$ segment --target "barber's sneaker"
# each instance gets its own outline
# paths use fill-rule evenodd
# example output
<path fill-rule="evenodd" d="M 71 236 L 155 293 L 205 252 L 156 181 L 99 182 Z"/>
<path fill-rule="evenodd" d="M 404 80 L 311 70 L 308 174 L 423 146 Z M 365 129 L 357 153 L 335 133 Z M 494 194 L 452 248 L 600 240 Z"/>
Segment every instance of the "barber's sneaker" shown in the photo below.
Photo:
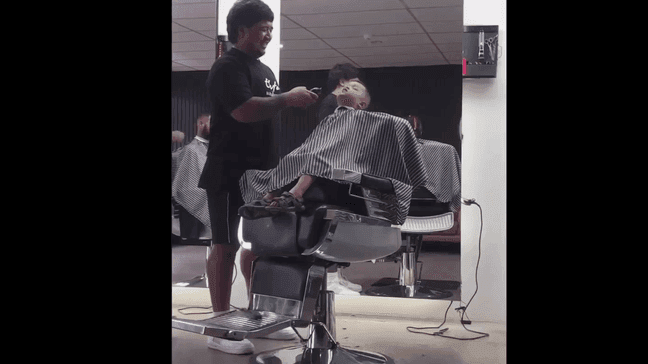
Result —
<path fill-rule="evenodd" d="M 362 286 L 358 284 L 348 281 L 342 274 L 341 270 L 338 270 L 337 274 L 339 280 L 339 284 L 357 292 L 361 292 L 362 290 Z"/>
<path fill-rule="evenodd" d="M 297 335 L 292 328 L 293 327 L 289 327 L 272 333 L 263 337 L 261 337 L 262 339 L 283 340 L 291 340 L 296 339 L 299 337 Z"/>
<path fill-rule="evenodd" d="M 333 273 L 327 275 L 327 289 L 334 292 L 337 295 L 360 296 L 360 293 L 352 290 L 340 284 L 339 278 L 337 274 Z"/>
<path fill-rule="evenodd" d="M 242 355 L 246 354 L 250 354 L 254 352 L 254 345 L 247 339 L 240 341 L 230 340 L 219 338 L 212 337 L 208 337 L 207 344 L 209 348 L 221 351 L 229 354 Z"/>

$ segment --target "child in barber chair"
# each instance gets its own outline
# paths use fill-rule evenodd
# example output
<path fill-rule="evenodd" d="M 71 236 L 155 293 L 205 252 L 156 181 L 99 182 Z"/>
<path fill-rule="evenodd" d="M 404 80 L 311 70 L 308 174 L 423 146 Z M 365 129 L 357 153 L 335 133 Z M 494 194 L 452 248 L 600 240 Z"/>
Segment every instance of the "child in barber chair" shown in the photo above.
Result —
<path fill-rule="evenodd" d="M 303 195 L 317 178 L 309 175 L 301 175 L 294 187 L 289 191 L 284 192 L 278 197 L 279 190 L 266 193 L 262 199 L 253 201 L 242 206 L 239 210 L 239 215 L 248 218 L 257 218 L 267 216 L 271 214 L 277 213 L 301 211 L 305 210 Z M 336 97 L 338 106 L 362 110 L 366 109 L 369 105 L 370 101 L 370 96 L 364 84 L 358 80 L 349 80 Z"/>

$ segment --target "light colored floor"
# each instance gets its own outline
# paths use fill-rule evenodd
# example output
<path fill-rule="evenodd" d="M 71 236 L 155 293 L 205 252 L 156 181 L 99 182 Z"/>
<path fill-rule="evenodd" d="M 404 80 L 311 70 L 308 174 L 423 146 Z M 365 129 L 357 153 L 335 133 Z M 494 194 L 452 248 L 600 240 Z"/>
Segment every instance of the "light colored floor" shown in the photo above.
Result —
<path fill-rule="evenodd" d="M 463 341 L 412 333 L 406 330 L 407 326 L 423 327 L 439 325 L 450 302 L 445 300 L 410 299 L 361 296 L 357 297 L 337 295 L 335 304 L 337 328 L 337 341 L 346 348 L 377 352 L 393 357 L 396 364 L 431 363 L 497 364 L 506 362 L 506 327 L 505 323 L 474 322 L 466 327 L 472 330 L 488 333 L 490 336 L 472 341 Z M 206 342 L 208 337 L 172 328 L 172 363 L 185 364 L 248 363 L 252 355 L 230 355 L 208 348 Z M 172 250 L 172 282 L 188 279 L 201 274 L 204 269 L 205 248 L 174 246 Z M 211 307 L 208 290 L 203 282 L 189 287 L 172 287 L 172 314 L 185 319 L 205 319 L 211 315 L 181 315 L 177 309 L 190 306 Z M 454 309 L 461 304 L 454 300 L 443 328 L 448 328 L 446 335 L 466 338 L 479 336 L 465 330 L 460 324 L 458 315 Z M 232 285 L 232 306 L 247 307 L 247 295 L 243 278 L 237 266 L 237 276 Z M 262 339 L 251 339 L 257 352 L 298 344 L 298 341 L 281 341 Z M 458 267 L 458 260 L 451 255 L 443 254 L 436 257 L 437 262 L 428 267 L 438 266 L 441 260 L 452 267 Z M 394 271 L 396 264 L 384 263 L 376 266 Z M 352 280 L 360 278 L 349 268 L 346 275 Z M 183 312 L 206 312 L 203 310 L 183 310 Z M 306 336 L 306 329 L 300 329 L 302 336 Z M 394 275 L 393 271 L 385 272 L 386 276 Z M 444 277 L 451 280 L 455 276 Z M 445 279 L 440 276 L 432 279 Z M 426 330 L 431 333 L 439 330 Z"/>
<path fill-rule="evenodd" d="M 444 309 L 434 311 L 440 315 L 438 320 L 389 316 L 352 314 L 355 305 L 364 307 L 364 312 L 374 312 L 386 314 L 389 309 L 382 311 L 367 310 L 376 300 L 389 303 L 389 299 L 363 296 L 336 299 L 337 341 L 345 348 L 376 352 L 392 357 L 396 364 L 431 363 L 495 364 L 506 362 L 506 325 L 499 323 L 474 322 L 466 327 L 473 330 L 487 333 L 491 336 L 472 341 L 461 341 L 440 337 L 411 333 L 406 330 L 407 326 L 423 327 L 428 326 L 438 326 L 442 321 Z M 206 344 L 207 336 L 192 333 L 172 328 L 172 363 L 184 364 L 219 363 L 241 364 L 248 363 L 252 355 L 230 355 L 208 348 Z M 179 314 L 178 308 L 190 306 L 210 306 L 208 288 L 173 288 L 172 305 L 173 314 L 178 317 L 192 319 L 204 319 L 210 315 L 200 315 L 190 316 Z M 458 315 L 451 309 L 447 321 L 442 328 L 449 328 L 445 335 L 465 338 L 474 337 L 479 335 L 466 331 L 459 323 Z M 281 341 L 262 339 L 251 339 L 257 352 L 298 344 L 298 340 L 290 341 Z M 380 304 L 394 309 L 399 306 L 410 305 L 417 311 L 426 306 L 430 306 L 436 301 L 430 300 L 411 300 L 395 299 L 401 301 L 398 305 Z M 305 336 L 307 332 L 299 330 Z M 438 330 L 426 330 L 431 333 Z M 201 312 L 189 310 L 184 312 Z"/>

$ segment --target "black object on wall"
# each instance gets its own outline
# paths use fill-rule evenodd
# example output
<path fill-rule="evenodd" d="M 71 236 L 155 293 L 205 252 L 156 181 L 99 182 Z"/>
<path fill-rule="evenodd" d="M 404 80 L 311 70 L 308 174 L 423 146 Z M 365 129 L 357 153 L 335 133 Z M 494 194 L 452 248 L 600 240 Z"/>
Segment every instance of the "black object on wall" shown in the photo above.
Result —
<path fill-rule="evenodd" d="M 498 25 L 487 26 L 483 25 L 476 25 L 474 26 L 464 26 L 462 38 L 463 77 L 470 78 L 495 78 L 496 76 L 498 53 Z"/>

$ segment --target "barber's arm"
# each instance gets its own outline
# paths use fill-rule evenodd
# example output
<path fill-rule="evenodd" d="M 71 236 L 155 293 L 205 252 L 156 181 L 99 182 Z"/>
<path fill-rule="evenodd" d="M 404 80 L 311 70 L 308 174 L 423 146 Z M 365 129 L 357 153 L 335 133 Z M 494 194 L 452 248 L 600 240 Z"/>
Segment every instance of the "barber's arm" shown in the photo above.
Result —
<path fill-rule="evenodd" d="M 282 109 L 289 107 L 306 107 L 316 102 L 318 95 L 308 90 L 303 86 L 298 86 L 287 92 L 271 97 L 253 97 L 249 99 L 236 109 L 232 111 L 231 116 L 238 121 L 245 123 L 255 122 L 272 118 Z"/>

